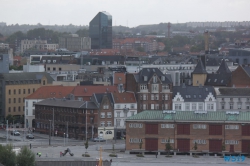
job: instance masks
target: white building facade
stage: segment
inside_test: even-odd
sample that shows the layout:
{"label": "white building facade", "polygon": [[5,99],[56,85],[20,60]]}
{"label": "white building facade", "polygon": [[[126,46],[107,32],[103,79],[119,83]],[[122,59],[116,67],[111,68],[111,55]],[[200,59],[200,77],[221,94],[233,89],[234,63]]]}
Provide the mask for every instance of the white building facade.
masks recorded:
{"label": "white building facade", "polygon": [[42,99],[25,99],[25,111],[24,116],[25,114],[24,118],[25,116],[25,128],[32,128],[36,127],[34,126],[35,124],[34,119],[35,121],[35,106],[34,104],[38,102],[42,101]]}

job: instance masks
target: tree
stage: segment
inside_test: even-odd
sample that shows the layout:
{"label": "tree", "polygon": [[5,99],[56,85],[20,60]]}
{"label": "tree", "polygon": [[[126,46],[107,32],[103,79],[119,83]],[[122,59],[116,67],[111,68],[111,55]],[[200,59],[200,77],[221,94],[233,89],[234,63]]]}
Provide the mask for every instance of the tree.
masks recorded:
{"label": "tree", "polygon": [[167,143],[165,145],[165,149],[167,153],[167,156],[169,156],[170,152],[172,149],[172,147],[170,143],[170,139],[168,139]]}
{"label": "tree", "polygon": [[222,151],[225,151],[225,142],[223,142],[222,145]]}
{"label": "tree", "polygon": [[9,144],[5,146],[0,145],[0,163],[4,164],[2,165],[11,166],[15,166],[16,164],[16,155],[14,151],[11,149],[13,149],[12,145]]}
{"label": "tree", "polygon": [[6,117],[6,121],[7,119],[9,124],[13,122],[14,119],[12,115],[10,114],[9,113]]}
{"label": "tree", "polygon": [[87,139],[84,145],[85,145],[86,153],[89,145],[88,144],[88,139]]}
{"label": "tree", "polygon": [[[195,142],[193,149],[196,151],[198,148],[197,142]],[[197,156],[195,153],[194,156]]]}
{"label": "tree", "polygon": [[76,31],[77,32],[75,33],[79,35],[79,37],[88,37],[89,35],[89,30],[87,29],[80,29]]}
{"label": "tree", "polygon": [[24,146],[21,150],[19,154],[17,156],[17,162],[18,166],[35,166],[35,155],[28,147]]}

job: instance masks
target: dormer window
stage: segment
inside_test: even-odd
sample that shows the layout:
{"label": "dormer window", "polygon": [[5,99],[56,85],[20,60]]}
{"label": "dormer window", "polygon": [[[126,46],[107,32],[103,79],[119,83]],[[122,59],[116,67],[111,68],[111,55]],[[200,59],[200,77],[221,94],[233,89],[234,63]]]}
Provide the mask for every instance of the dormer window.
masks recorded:
{"label": "dormer window", "polygon": [[162,76],[161,79],[161,81],[165,81],[165,76]]}
{"label": "dormer window", "polygon": [[51,63],[51,60],[48,60],[48,63]]}
{"label": "dormer window", "polygon": [[56,63],[56,60],[53,60],[53,63]]}
{"label": "dormer window", "polygon": [[144,81],[147,81],[147,76],[144,76]]}

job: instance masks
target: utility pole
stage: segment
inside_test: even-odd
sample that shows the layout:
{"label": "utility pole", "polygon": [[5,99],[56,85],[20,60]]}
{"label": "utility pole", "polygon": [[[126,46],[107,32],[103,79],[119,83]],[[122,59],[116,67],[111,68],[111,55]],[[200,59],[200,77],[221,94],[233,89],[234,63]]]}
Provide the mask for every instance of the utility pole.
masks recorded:
{"label": "utility pole", "polygon": [[52,123],[53,127],[52,125],[53,135],[52,135],[54,139],[54,131],[55,133],[54,126],[54,107],[53,109],[53,125]]}
{"label": "utility pole", "polygon": [[13,122],[13,131],[12,129],[13,133],[12,141],[14,144],[14,119]]}
{"label": "utility pole", "polygon": [[6,129],[7,131],[6,141],[8,144],[8,119],[7,121]]}
{"label": "utility pole", "polygon": [[51,145],[51,120],[49,120],[50,124],[49,137],[49,145]]}
{"label": "utility pole", "polygon": [[66,133],[67,141],[67,145],[68,143],[68,121],[67,124],[67,135]]}
{"label": "utility pole", "polygon": [[86,118],[85,131],[85,141],[87,141],[87,110],[86,108],[85,113]]}

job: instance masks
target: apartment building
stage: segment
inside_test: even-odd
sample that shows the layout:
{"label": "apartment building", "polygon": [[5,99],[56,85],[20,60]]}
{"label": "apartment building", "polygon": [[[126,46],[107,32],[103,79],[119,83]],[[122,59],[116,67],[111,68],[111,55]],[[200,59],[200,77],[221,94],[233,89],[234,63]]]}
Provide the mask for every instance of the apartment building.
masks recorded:
{"label": "apartment building", "polygon": [[33,49],[38,50],[54,50],[58,49],[58,44],[49,44],[48,45],[47,40],[21,40],[21,50],[20,48],[21,53],[25,52],[25,50]]}
{"label": "apartment building", "polygon": [[126,79],[126,87],[127,91],[131,91],[135,93],[137,101],[137,106],[138,112],[140,112],[144,110],[157,110],[161,109],[163,110],[167,110],[171,109],[172,105],[172,87],[173,85],[171,77],[169,74],[164,74],[157,68],[143,68],[139,73],[133,74],[127,74]]}
{"label": "apartment building", "polygon": [[44,72],[38,73],[35,72],[31,73],[10,73],[0,74],[0,111],[1,121],[3,121],[5,117],[9,114],[13,115],[14,116],[19,116],[19,117],[24,115],[25,107],[24,103],[26,97],[36,91],[39,87],[44,86],[51,85],[53,81],[52,77],[47,73],[42,73]]}
{"label": "apartment building", "polygon": [[[60,99],[50,98],[52,99],[46,99],[35,104],[35,111],[36,131],[41,133],[48,134],[51,127],[51,131],[54,135],[67,138],[83,139],[88,138],[92,138],[97,136],[98,120],[98,108],[94,102]],[[54,122],[54,128],[52,127]],[[54,120],[52,119],[54,115]]]}
{"label": "apartment building", "polygon": [[[148,152],[166,153],[165,149],[165,145],[169,142],[173,149],[172,153],[189,153],[191,156],[193,152],[202,154],[215,153],[219,154],[224,153],[230,154],[234,153],[243,154],[249,153],[250,137],[250,112],[228,111],[162,111],[144,111],[134,116],[127,119],[126,122],[126,152]],[[192,150],[195,144],[197,143],[198,150],[196,151]],[[142,146],[141,150],[138,150],[140,142],[142,142]],[[225,145],[225,149],[221,148]]]}
{"label": "apartment building", "polygon": [[79,51],[91,49],[91,38],[87,37],[80,37],[76,34],[71,34],[71,35],[63,37],[59,37],[59,47],[61,48],[65,48],[70,51]]}

